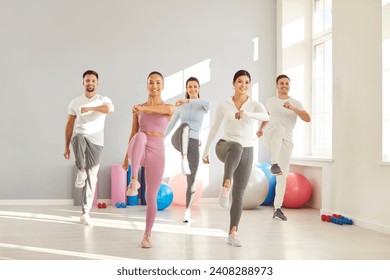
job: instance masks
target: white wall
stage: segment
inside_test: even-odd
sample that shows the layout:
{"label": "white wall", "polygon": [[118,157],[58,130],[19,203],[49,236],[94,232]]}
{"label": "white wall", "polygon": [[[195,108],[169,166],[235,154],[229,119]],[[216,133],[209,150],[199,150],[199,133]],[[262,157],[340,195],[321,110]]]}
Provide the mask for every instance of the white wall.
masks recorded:
{"label": "white wall", "polygon": [[[332,167],[332,188],[329,201],[325,201],[323,205],[324,209],[342,213],[355,217],[361,223],[369,227],[381,229],[390,233],[390,221],[386,212],[390,202],[390,166],[381,165],[382,84],[381,49],[382,39],[381,24],[381,0],[363,0],[357,1],[348,0],[333,2],[333,75],[334,120],[333,153],[334,163]],[[353,15],[350,13],[353,6]]]}
{"label": "white wall", "polygon": [[[232,93],[232,76],[238,69],[247,69],[252,73],[253,83],[258,83],[259,100],[263,102],[274,92],[274,79],[276,72],[276,30],[275,25],[276,5],[273,0],[212,0],[172,0],[162,1],[146,0],[142,1],[128,0],[105,1],[101,0],[65,1],[40,0],[34,1],[20,0],[12,1],[0,0],[0,103],[2,107],[0,125],[0,199],[4,201],[45,199],[66,200],[73,198],[74,163],[63,159],[64,143],[64,132],[68,105],[71,99],[83,93],[81,74],[88,69],[95,69],[100,75],[99,94],[110,96],[115,106],[115,112],[106,118],[105,147],[99,177],[99,198],[110,198],[110,165],[123,161],[131,125],[131,106],[146,100],[146,77],[150,71],[160,70],[167,79],[182,73],[198,63],[209,61],[210,78],[202,83],[201,94],[215,105]],[[207,186],[203,196],[216,196],[218,186]],[[260,59],[254,60],[254,38],[259,40],[258,53]],[[259,157],[264,159],[268,156],[260,150]],[[211,169],[218,165],[215,155]],[[222,168],[214,169],[222,173]]]}

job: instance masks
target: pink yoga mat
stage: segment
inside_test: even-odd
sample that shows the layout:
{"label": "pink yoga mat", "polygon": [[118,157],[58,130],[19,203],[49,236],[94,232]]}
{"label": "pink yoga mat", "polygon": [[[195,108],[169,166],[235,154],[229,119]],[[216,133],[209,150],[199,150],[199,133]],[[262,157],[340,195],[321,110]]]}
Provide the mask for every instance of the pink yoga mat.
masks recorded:
{"label": "pink yoga mat", "polygon": [[123,170],[122,165],[117,164],[113,164],[111,167],[111,205],[115,205],[118,202],[122,203],[123,202],[127,203],[126,202],[126,190],[127,176],[127,172]]}
{"label": "pink yoga mat", "polygon": [[96,187],[94,195],[93,206],[96,207],[97,207],[98,201],[97,203],[98,197],[98,184],[96,184]]}

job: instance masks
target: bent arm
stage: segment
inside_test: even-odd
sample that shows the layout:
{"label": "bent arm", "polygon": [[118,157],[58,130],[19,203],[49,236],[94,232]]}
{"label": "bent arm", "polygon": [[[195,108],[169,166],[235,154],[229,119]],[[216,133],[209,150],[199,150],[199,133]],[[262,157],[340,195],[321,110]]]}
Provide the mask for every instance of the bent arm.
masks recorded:
{"label": "bent arm", "polygon": [[[298,103],[297,107],[293,106],[290,102],[285,102],[283,105],[284,107],[293,111],[297,114],[300,118],[301,119],[306,122],[310,122],[311,119],[309,114],[305,111],[300,103]],[[298,107],[300,108],[297,108]]]}
{"label": "bent arm", "polygon": [[175,108],[173,105],[169,104],[166,104],[162,105],[143,105],[145,106],[138,105],[134,107],[134,108],[136,112],[141,111],[145,112],[146,113],[152,113],[161,114],[165,115],[172,116],[175,110]]}
{"label": "bent arm", "polygon": [[99,106],[93,107],[81,107],[81,113],[84,113],[92,111],[97,112],[104,114],[109,114],[113,112],[114,111],[114,107],[113,104],[109,103],[104,103],[104,104]]}
{"label": "bent arm", "polygon": [[255,112],[250,112],[244,111],[244,116],[261,121],[269,121],[269,115],[266,110],[264,106],[264,105],[259,102],[256,102],[255,108]]}
{"label": "bent arm", "polygon": [[306,122],[310,122],[311,120],[310,115],[304,110],[300,110],[296,108],[295,107],[294,111],[300,118],[301,119]]}
{"label": "bent arm", "polygon": [[210,107],[210,103],[208,101],[204,100],[197,98],[199,99],[189,99],[189,102],[197,105],[201,107],[207,112],[208,112]]}

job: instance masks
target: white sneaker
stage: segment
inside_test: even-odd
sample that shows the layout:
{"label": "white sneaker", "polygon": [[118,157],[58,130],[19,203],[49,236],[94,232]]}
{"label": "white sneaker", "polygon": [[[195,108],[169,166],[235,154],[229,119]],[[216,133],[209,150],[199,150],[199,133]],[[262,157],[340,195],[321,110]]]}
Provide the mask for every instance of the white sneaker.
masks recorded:
{"label": "white sneaker", "polygon": [[184,214],[183,221],[182,219],[183,223],[187,223],[191,221],[190,214],[190,209],[186,209],[185,213]]}
{"label": "white sneaker", "polygon": [[85,225],[92,226],[93,224],[93,222],[88,213],[84,213],[80,218],[80,223],[81,223]]}
{"label": "white sneaker", "polygon": [[238,238],[238,233],[235,231],[233,231],[230,235],[229,233],[228,240],[228,244],[229,244],[235,247],[241,247],[242,245],[239,239]]}
{"label": "white sneaker", "polygon": [[85,185],[85,181],[87,178],[87,173],[84,171],[78,171],[77,174],[75,183],[75,187],[78,188],[83,188]]}
{"label": "white sneaker", "polygon": [[229,196],[231,188],[232,187],[226,187],[222,186],[220,191],[219,198],[219,203],[221,207],[226,208],[229,206]]}
{"label": "white sneaker", "polygon": [[140,188],[140,184],[138,180],[136,179],[131,179],[130,183],[127,188],[126,195],[129,196],[137,196],[138,194],[138,189]]}
{"label": "white sneaker", "polygon": [[150,238],[151,240],[151,236],[152,235],[148,234],[145,233],[142,241],[141,242],[141,248],[152,248],[152,244]]}
{"label": "white sneaker", "polygon": [[182,173],[185,175],[190,175],[191,173],[189,166],[189,163],[187,159],[182,159]]}

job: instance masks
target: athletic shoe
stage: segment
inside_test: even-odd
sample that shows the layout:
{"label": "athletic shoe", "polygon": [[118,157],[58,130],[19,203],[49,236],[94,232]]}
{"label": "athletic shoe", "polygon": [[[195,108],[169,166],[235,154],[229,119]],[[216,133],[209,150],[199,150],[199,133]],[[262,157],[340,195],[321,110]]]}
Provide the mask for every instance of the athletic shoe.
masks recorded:
{"label": "athletic shoe", "polygon": [[278,164],[276,163],[277,164],[272,164],[271,168],[270,171],[271,169],[271,174],[276,176],[281,175],[282,175],[282,171]]}
{"label": "athletic shoe", "polygon": [[141,247],[144,248],[152,248],[152,244],[150,240],[151,236],[152,235],[148,234],[145,233],[142,241],[141,242]]}
{"label": "athletic shoe", "polygon": [[238,238],[238,233],[235,231],[233,231],[230,235],[229,233],[228,240],[228,244],[229,244],[235,247],[241,247],[242,245],[239,239]]}
{"label": "athletic shoe", "polygon": [[83,188],[85,185],[85,181],[87,178],[87,173],[84,171],[78,171],[77,174],[75,183],[75,187],[78,188]]}
{"label": "athletic shoe", "polygon": [[186,209],[184,215],[183,220],[181,220],[185,223],[187,223],[191,221],[190,214],[190,209]]}
{"label": "athletic shoe", "polygon": [[274,219],[275,217],[280,219],[284,221],[287,221],[287,217],[284,214],[280,208],[276,208],[278,209],[274,210],[273,217]]}
{"label": "athletic shoe", "polygon": [[231,187],[226,187],[222,186],[220,190],[219,199],[219,203],[221,207],[226,208],[229,206],[229,196]]}
{"label": "athletic shoe", "polygon": [[85,225],[92,226],[93,224],[93,222],[88,213],[84,213],[80,218],[80,223],[81,223]]}
{"label": "athletic shoe", "polygon": [[131,179],[131,181],[127,188],[126,195],[129,196],[134,196],[138,195],[138,190],[140,187],[140,183],[135,179]]}
{"label": "athletic shoe", "polygon": [[190,175],[191,173],[189,166],[189,164],[188,159],[182,159],[181,168],[182,166],[182,173],[185,175]]}

